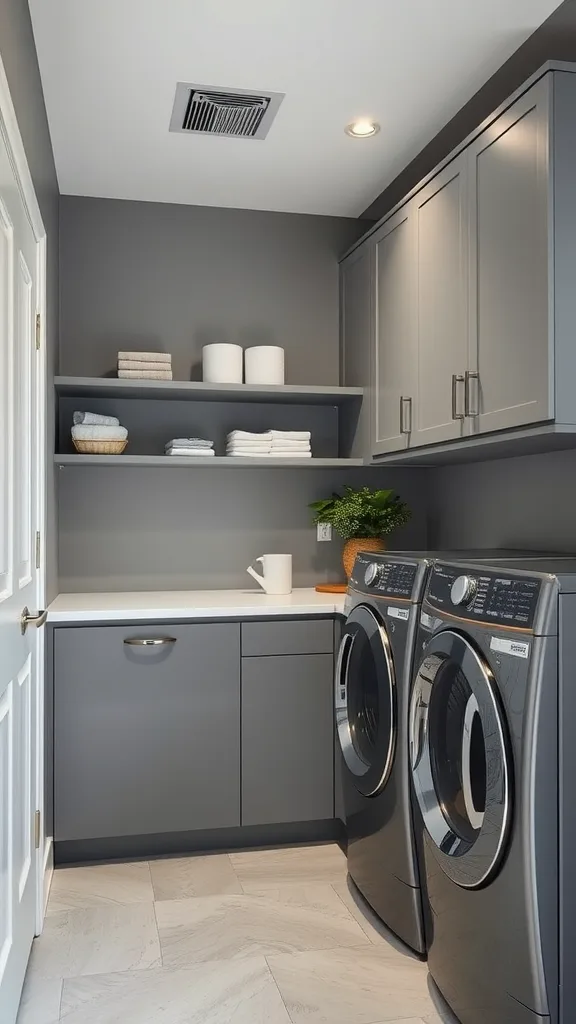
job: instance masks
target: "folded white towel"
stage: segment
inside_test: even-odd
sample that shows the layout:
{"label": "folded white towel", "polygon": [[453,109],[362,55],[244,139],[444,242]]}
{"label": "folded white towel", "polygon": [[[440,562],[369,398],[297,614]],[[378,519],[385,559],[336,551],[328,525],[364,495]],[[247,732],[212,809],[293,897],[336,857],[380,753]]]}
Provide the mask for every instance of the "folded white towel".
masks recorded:
{"label": "folded white towel", "polygon": [[227,442],[228,447],[237,446],[250,449],[255,449],[270,448],[272,445],[270,441],[249,441],[238,439],[229,439]]}
{"label": "folded white towel", "polygon": [[171,362],[158,362],[139,360],[122,359],[118,361],[118,368],[124,370],[152,370],[159,371],[164,370],[171,371]]}
{"label": "folded white towel", "polygon": [[85,424],[83,425],[98,424],[112,426],[119,426],[119,418],[88,412],[75,411],[73,415],[73,423],[76,425]]}
{"label": "folded white towel", "polygon": [[168,370],[154,371],[156,370],[118,370],[118,379],[165,380],[172,380],[172,371]]}
{"label": "folded white towel", "polygon": [[239,430],[232,430],[227,436],[227,441],[235,441],[239,440],[248,441],[265,441],[270,442],[272,439],[272,432],[269,431],[257,433]]}
{"label": "folded white towel", "polygon": [[164,362],[171,363],[171,354],[162,352],[142,352],[118,351],[118,360],[137,360],[149,362]]}
{"label": "folded white towel", "polygon": [[270,458],[270,450],[263,450],[263,451],[251,449],[244,449],[241,448],[237,449],[227,449],[225,454],[229,457],[265,458]]}
{"label": "folded white towel", "polygon": [[212,457],[216,454],[213,449],[199,448],[195,449],[191,448],[173,447],[166,450],[165,454],[169,456],[200,457]]}
{"label": "folded white towel", "polygon": [[271,446],[273,451],[286,449],[293,450],[310,450],[311,446],[310,441],[282,440],[284,441],[277,440],[273,440]]}
{"label": "folded white towel", "polygon": [[283,440],[310,441],[311,437],[311,431],[283,431],[270,429],[269,433],[271,434],[273,440]]}
{"label": "folded white towel", "polygon": [[198,438],[175,438],[166,443],[165,448],[166,450],[170,447],[193,448],[214,448],[214,442],[210,440]]}
{"label": "folded white towel", "polygon": [[114,426],[97,424],[95,425],[74,425],[71,429],[71,434],[74,439],[120,440],[124,440],[128,437],[128,432],[126,428],[122,426]]}
{"label": "folded white towel", "polygon": [[227,453],[233,453],[237,451],[247,452],[254,455],[270,453],[271,449],[271,445],[258,445],[228,444],[226,448]]}
{"label": "folded white towel", "polygon": [[228,450],[226,453],[228,457],[255,458],[276,459],[274,458],[288,458],[292,459],[311,458],[312,456],[311,451],[305,452],[258,452],[250,450],[245,450],[241,449],[232,451]]}

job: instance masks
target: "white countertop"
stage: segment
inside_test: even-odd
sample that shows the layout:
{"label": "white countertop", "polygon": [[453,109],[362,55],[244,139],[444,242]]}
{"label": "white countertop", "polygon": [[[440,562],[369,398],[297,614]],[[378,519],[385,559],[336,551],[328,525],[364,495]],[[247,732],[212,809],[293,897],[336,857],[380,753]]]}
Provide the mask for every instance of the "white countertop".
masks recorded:
{"label": "white countertop", "polygon": [[64,593],[58,595],[48,608],[48,621],[52,623],[96,622],[101,621],[219,618],[217,617],[260,618],[287,616],[307,616],[343,613],[345,595],[317,593],[313,588],[302,588],[284,596],[271,596],[255,590],[173,591],[164,592]]}

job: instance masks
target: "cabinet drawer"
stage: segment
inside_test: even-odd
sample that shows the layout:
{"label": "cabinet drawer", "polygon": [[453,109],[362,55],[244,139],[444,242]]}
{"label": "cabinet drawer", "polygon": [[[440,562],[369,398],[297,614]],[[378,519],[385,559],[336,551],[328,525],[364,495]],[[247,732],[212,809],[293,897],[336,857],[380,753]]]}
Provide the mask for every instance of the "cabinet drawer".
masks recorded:
{"label": "cabinet drawer", "polygon": [[301,654],[334,653],[334,623],[332,619],[303,619],[305,620],[248,622],[242,624],[242,653],[243,657]]}
{"label": "cabinet drawer", "polygon": [[[73,840],[239,826],[240,820],[240,626],[235,623],[162,625],[139,624],[135,626],[63,628],[55,629],[54,646],[55,718],[55,840]],[[133,645],[125,641],[157,638],[169,641],[157,646]]]}

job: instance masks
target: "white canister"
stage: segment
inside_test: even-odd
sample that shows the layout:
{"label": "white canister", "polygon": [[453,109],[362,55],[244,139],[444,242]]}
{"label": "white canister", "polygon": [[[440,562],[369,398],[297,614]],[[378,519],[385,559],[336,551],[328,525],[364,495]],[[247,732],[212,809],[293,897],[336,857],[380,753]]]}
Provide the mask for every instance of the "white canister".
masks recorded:
{"label": "white canister", "polygon": [[213,383],[243,383],[243,352],[241,346],[233,344],[221,343],[217,343],[203,346],[202,353],[203,381]]}
{"label": "white canister", "polygon": [[255,346],[245,349],[245,380],[246,384],[265,385],[284,385],[284,349],[276,346]]}

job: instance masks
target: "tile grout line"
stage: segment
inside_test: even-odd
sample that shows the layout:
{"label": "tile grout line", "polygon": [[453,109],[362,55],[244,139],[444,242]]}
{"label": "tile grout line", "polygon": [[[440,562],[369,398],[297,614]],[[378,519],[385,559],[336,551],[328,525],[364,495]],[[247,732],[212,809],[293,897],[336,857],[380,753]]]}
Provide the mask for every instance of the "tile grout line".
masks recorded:
{"label": "tile grout line", "polygon": [[163,954],[162,942],[161,940],[159,926],[156,909],[156,900],[154,900],[152,906],[153,906],[153,910],[155,925],[157,933],[158,944],[160,955],[160,967],[163,969],[165,965],[164,963]]}
{"label": "tile grout line", "polygon": [[335,888],[333,882],[331,882],[331,887],[335,894],[352,918],[357,923],[372,945],[378,945],[370,935],[364,927],[363,923],[358,920],[351,912],[344,901],[341,896]]}
{"label": "tile grout line", "polygon": [[278,983],[271,966],[269,963],[267,954],[263,956],[266,964],[267,969],[278,992],[283,1006],[284,1006],[287,1015],[292,1024],[295,1024],[294,1019],[291,1014],[289,1010]]}

